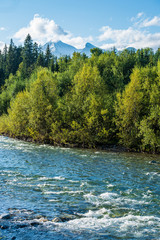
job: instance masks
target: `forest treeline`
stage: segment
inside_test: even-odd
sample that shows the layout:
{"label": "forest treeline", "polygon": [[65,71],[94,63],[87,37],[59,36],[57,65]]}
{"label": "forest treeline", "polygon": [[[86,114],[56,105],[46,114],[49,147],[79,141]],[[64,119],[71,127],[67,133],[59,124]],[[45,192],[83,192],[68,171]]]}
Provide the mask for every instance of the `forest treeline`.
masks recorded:
{"label": "forest treeline", "polygon": [[113,145],[119,144],[130,149],[141,151],[154,152],[160,152],[160,48],[155,52],[149,48],[136,50],[132,49],[126,49],[118,53],[114,50],[105,52],[97,48],[91,49],[91,57],[75,52],[72,57],[66,56],[57,59],[51,52],[48,46],[44,54],[37,44],[33,42],[29,34],[24,41],[24,46],[15,46],[12,39],[8,48],[5,46],[4,50],[0,53],[0,134],[5,134],[9,136],[57,145],[69,145],[85,147],[93,147]]}

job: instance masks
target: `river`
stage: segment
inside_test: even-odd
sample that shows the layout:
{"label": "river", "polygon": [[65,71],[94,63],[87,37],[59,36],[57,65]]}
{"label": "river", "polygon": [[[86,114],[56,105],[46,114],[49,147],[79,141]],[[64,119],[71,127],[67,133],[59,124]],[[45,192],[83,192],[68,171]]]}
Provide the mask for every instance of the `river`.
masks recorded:
{"label": "river", "polygon": [[30,143],[0,136],[0,239],[20,239],[24,240],[57,239],[61,240],[78,239],[84,240],[89,239],[93,240],[100,239],[160,239],[160,156],[156,155],[129,153],[122,153],[102,151],[65,148],[55,147]]}

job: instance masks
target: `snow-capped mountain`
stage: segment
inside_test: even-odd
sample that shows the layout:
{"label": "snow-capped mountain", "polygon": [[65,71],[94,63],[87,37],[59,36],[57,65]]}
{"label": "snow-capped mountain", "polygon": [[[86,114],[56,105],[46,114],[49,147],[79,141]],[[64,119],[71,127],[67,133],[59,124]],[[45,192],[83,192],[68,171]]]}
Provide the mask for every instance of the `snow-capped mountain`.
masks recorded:
{"label": "snow-capped mountain", "polygon": [[48,44],[51,51],[51,53],[58,57],[68,55],[72,56],[71,55],[76,51],[78,50],[74,47],[68,44],[64,43],[61,41],[59,41],[55,43],[51,41],[47,43],[42,47],[42,49],[45,53]]}
{"label": "snow-capped mountain", "polygon": [[[45,52],[47,48],[47,46],[48,44],[52,54],[53,54],[59,58],[59,57],[68,55],[69,56],[73,56],[71,55],[75,52],[78,52],[82,54],[84,53],[88,56],[92,55],[91,54],[90,50],[94,48],[96,48],[96,46],[95,46],[90,43],[86,43],[85,47],[82,49],[78,49],[72,46],[61,41],[55,42],[51,41],[42,46],[42,51]],[[132,47],[128,47],[127,50],[132,51],[136,51],[136,49]],[[120,53],[122,51],[118,51],[116,48],[115,51]],[[108,51],[112,51],[114,49],[108,49]]]}
{"label": "snow-capped mountain", "polygon": [[86,43],[85,47],[82,49],[78,49],[72,46],[61,41],[56,42],[56,43],[51,41],[42,46],[42,51],[44,51],[45,52],[48,45],[49,45],[49,47],[51,51],[51,53],[58,57],[64,56],[66,55],[73,56],[71,55],[75,52],[79,52],[83,54],[84,53],[88,56],[90,56],[90,49],[95,48],[95,46],[89,43]]}
{"label": "snow-capped mountain", "polygon": [[90,56],[91,52],[90,51],[91,49],[96,48],[95,46],[89,43],[86,43],[85,48],[80,51],[80,53],[84,54],[82,53],[84,53],[88,56]]}

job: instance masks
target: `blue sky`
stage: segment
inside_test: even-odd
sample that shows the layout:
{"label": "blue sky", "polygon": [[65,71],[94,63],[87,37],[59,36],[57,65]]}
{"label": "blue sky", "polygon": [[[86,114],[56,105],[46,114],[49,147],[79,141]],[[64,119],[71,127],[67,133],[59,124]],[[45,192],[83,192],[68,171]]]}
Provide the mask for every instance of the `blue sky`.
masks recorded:
{"label": "blue sky", "polygon": [[0,0],[0,47],[2,50],[4,43],[9,44],[11,37],[16,45],[23,44],[25,38],[28,33],[30,33],[33,40],[38,42],[39,44],[43,44],[51,40],[56,42],[60,40],[64,42],[72,45],[78,48],[84,47],[85,43],[89,42],[104,49],[112,48],[114,46],[120,50],[126,47],[136,47],[134,48],[150,47],[156,50],[160,45],[160,0],[80,0]]}

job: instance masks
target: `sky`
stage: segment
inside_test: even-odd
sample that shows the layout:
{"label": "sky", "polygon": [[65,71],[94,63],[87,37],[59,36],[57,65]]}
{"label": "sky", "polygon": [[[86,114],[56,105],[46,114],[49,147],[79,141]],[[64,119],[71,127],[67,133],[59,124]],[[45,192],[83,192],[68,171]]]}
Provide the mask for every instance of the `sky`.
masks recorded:
{"label": "sky", "polygon": [[160,0],[0,0],[0,49],[4,49],[4,44],[9,45],[11,37],[16,45],[23,45],[25,39],[28,33],[30,34],[33,40],[42,45],[50,41],[56,42],[58,41],[62,41],[79,49],[84,47],[87,42],[89,42],[96,46],[106,50],[115,47],[119,50],[121,50],[128,47],[141,48],[149,47],[155,50],[160,46]]}

